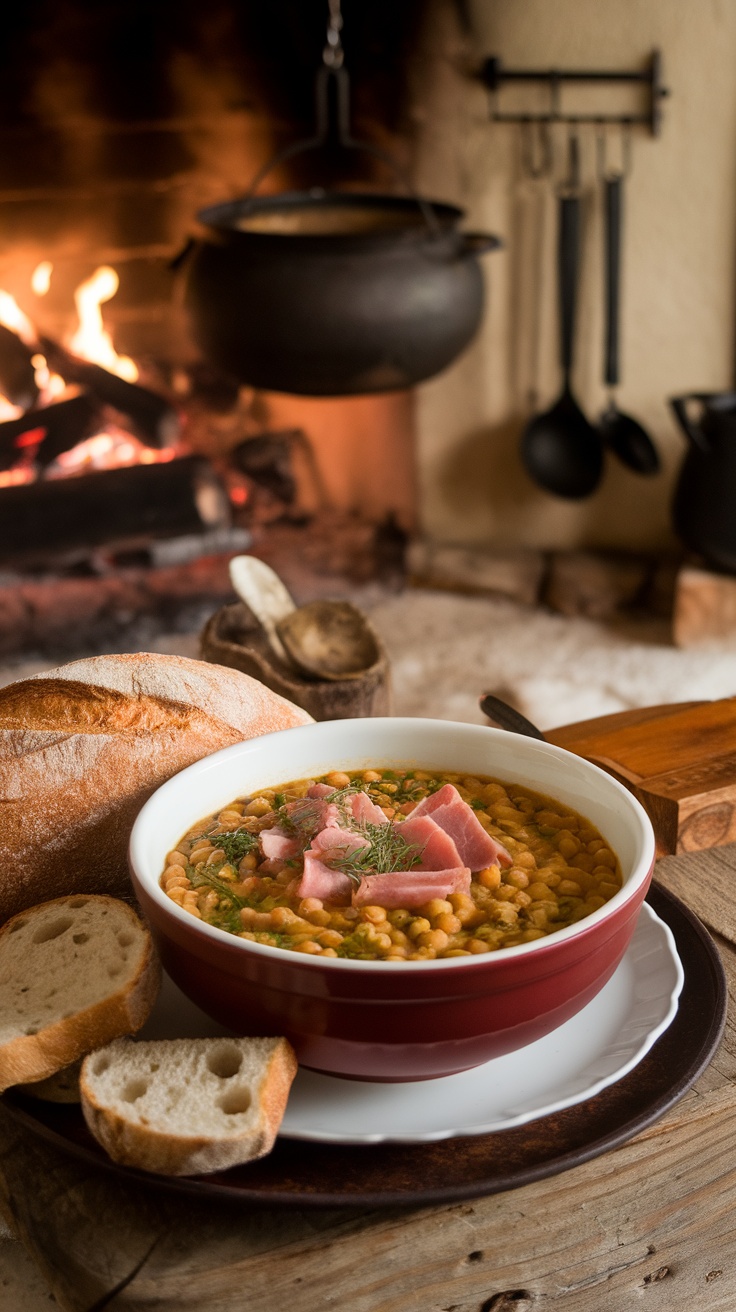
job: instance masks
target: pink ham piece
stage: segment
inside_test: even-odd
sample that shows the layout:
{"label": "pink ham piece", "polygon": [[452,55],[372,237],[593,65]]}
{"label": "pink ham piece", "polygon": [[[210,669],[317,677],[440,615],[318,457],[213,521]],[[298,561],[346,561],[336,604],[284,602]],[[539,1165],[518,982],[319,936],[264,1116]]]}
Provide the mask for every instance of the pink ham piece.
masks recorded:
{"label": "pink ham piece", "polygon": [[354,821],[359,823],[382,824],[389,823],[388,818],[383,810],[371,800],[366,793],[362,791],[348,797],[348,807]]}
{"label": "pink ham piece", "polygon": [[324,901],[348,903],[355,884],[345,873],[331,867],[330,861],[338,861],[357,849],[370,846],[369,840],[360,834],[335,827],[329,827],[314,836],[310,849],[305,853],[303,874],[295,889],[296,895],[302,898],[313,897]]}
{"label": "pink ham piece", "polygon": [[[373,802],[365,792],[360,791],[353,794],[348,794],[344,800],[345,809],[357,823],[388,824],[388,818],[383,810]],[[337,791],[329,786],[321,783],[315,783],[310,786],[306,795],[311,799],[325,800]]]}
{"label": "pink ham piece", "polygon": [[467,867],[460,866],[454,869],[381,873],[364,876],[353,892],[352,899],[354,906],[374,904],[387,908],[419,908],[434,898],[445,898],[454,893],[470,893],[471,870]]}
{"label": "pink ham piece", "polygon": [[336,791],[334,787],[321,783],[313,783],[307,791],[307,797],[315,799],[323,799],[329,796]]}
{"label": "pink ham piece", "polygon": [[422,859],[418,862],[425,871],[439,871],[462,867],[463,863],[453,840],[431,816],[417,816],[414,812],[406,820],[393,824],[393,830],[408,844],[416,849],[416,853],[409,854],[408,863],[414,854]]}
{"label": "pink ham piece", "polygon": [[260,845],[263,856],[269,860],[280,860],[285,861],[301,855],[304,843],[298,838],[288,834],[277,825],[269,829],[262,830],[259,836]]}
{"label": "pink ham piece", "polygon": [[[335,804],[327,802],[324,797],[309,797],[286,803],[285,812],[287,816],[300,831],[299,836],[302,840],[302,847],[308,842],[312,835],[329,826],[338,826],[340,822],[338,810]],[[335,790],[328,790],[329,794]],[[313,787],[322,787],[317,784]]]}
{"label": "pink ham piece", "polygon": [[471,807],[465,802],[452,784],[446,784],[435,793],[424,798],[409,815],[411,819],[429,815],[453,840],[460,855],[461,862],[467,864],[472,871],[478,871],[494,864],[508,866],[512,865],[512,858],[505,848],[486,832]]}
{"label": "pink ham piece", "polygon": [[317,854],[307,851],[304,857],[304,871],[294,890],[298,898],[317,898],[325,902],[348,904],[355,884],[347,875],[326,865]]}

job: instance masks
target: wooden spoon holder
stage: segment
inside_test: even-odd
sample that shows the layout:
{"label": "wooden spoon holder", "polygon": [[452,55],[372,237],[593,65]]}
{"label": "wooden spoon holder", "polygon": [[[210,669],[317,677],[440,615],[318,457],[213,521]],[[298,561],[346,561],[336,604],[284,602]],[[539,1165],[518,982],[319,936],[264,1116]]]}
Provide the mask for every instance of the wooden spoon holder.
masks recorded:
{"label": "wooden spoon holder", "polygon": [[346,718],[387,715],[391,713],[390,662],[378,637],[374,632],[379,659],[358,676],[347,679],[325,681],[303,677],[294,669],[289,667],[276,656],[260,623],[245,603],[238,602],[221,607],[210,619],[201,633],[200,652],[202,659],[240,670],[304,709],[318,721]]}

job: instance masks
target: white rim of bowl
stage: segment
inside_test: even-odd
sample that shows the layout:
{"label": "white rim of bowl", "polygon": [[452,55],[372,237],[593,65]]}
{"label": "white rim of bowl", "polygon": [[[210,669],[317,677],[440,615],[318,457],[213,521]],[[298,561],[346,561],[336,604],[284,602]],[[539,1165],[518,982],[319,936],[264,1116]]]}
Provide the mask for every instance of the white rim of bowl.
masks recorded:
{"label": "white rim of bowl", "polygon": [[[474,967],[546,950],[556,943],[579,937],[634,897],[651,872],[655,857],[655,838],[649,816],[635,797],[612,776],[591,762],[555,745],[504,730],[469,723],[416,717],[368,717],[314,723],[277,731],[237,743],[202,758],[180,771],[156,790],[142,807],[133,825],[128,846],[129,861],[135,877],[154,902],[183,925],[217,942],[225,942],[240,950],[283,962],[285,955],[298,957],[298,965],[316,969],[403,971],[410,967],[413,972]],[[602,779],[614,795],[618,795],[640,825],[642,841],[637,873],[603,906],[582,920],[537,940],[473,956],[408,962],[368,961],[303,954],[246,940],[192,916],[168,897],[160,885],[161,871],[154,875],[145,873],[144,831],[150,815],[170,793],[176,793],[183,775],[192,778],[218,767],[222,761],[249,755],[265,745],[307,732],[325,735],[336,726],[355,726],[357,732],[369,726],[398,728],[403,724],[414,727],[452,730],[482,734],[491,732],[501,741],[533,744],[535,752],[565,761],[570,760]]]}

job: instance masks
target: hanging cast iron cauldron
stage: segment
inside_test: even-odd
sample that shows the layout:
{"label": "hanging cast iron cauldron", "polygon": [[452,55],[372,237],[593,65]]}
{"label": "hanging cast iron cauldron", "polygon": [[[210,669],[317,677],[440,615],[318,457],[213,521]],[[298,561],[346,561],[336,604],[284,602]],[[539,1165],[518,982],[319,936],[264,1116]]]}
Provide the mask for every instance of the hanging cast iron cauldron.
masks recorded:
{"label": "hanging cast iron cauldron", "polygon": [[185,297],[195,341],[206,358],[246,384],[262,389],[307,395],[339,395],[380,392],[410,387],[442,371],[469,344],[480,324],[484,300],[483,278],[476,255],[499,245],[497,237],[459,232],[463,212],[451,205],[386,195],[315,191],[234,200],[210,208],[198,215],[206,234],[185,252]]}
{"label": "hanging cast iron cauldron", "polygon": [[[458,356],[476,334],[483,313],[484,287],[477,255],[501,244],[495,236],[459,232],[463,210],[417,196],[397,163],[377,146],[354,138],[350,131],[349,79],[341,58],[339,0],[331,0],[327,42],[315,86],[315,135],[290,144],[259,170],[246,196],[208,208],[197,215],[204,230],[199,240],[192,240],[177,261],[185,271],[185,300],[195,341],[207,360],[254,388],[306,395],[348,395],[408,388],[440,372]],[[379,158],[399,179],[409,195],[309,190],[261,197],[255,194],[266,173],[295,155],[330,143]]]}

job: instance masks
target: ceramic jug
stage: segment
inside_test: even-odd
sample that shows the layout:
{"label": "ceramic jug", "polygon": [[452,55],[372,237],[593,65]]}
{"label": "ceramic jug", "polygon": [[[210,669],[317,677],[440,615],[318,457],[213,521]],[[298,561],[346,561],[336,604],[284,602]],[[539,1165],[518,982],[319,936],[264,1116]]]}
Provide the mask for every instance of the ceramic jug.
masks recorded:
{"label": "ceramic jug", "polygon": [[689,443],[689,447],[676,484],[672,509],[674,529],[685,546],[718,570],[736,573],[736,393],[694,393],[671,399],[670,404]]}

